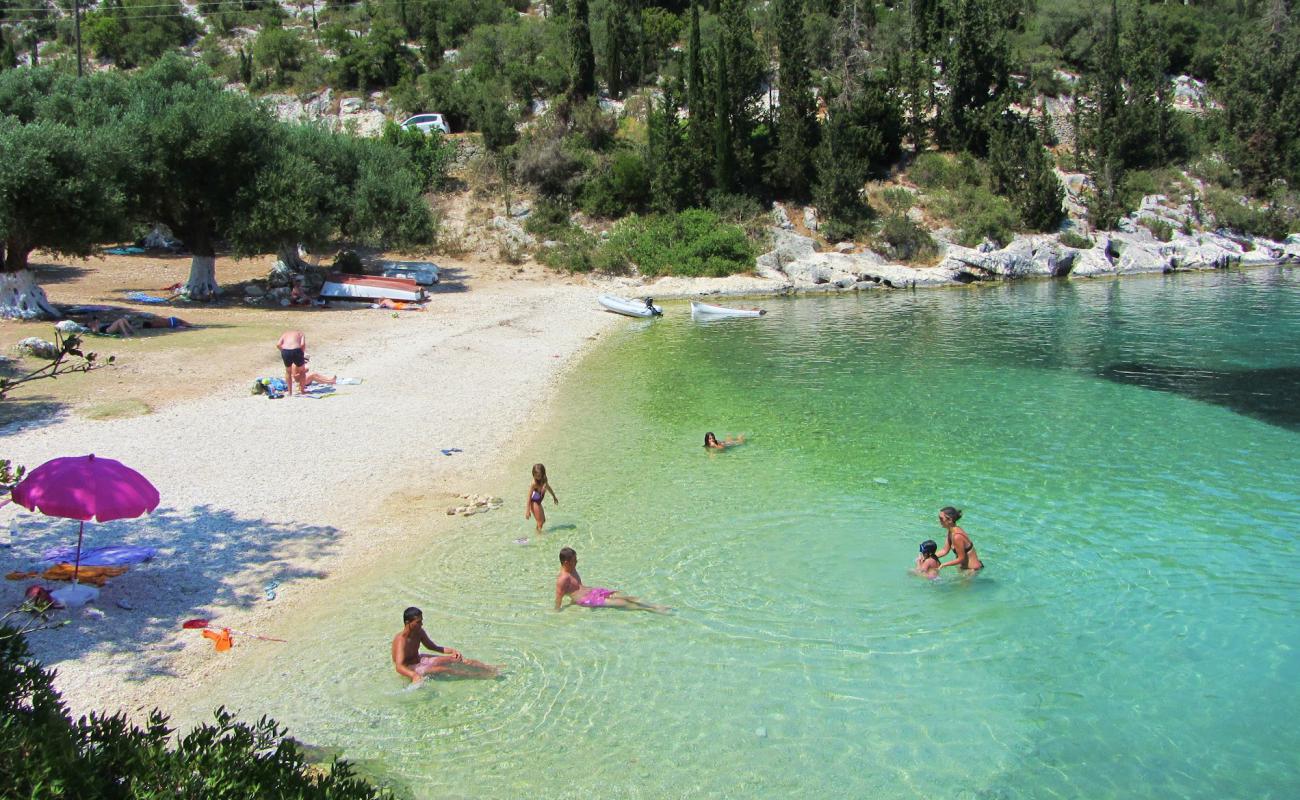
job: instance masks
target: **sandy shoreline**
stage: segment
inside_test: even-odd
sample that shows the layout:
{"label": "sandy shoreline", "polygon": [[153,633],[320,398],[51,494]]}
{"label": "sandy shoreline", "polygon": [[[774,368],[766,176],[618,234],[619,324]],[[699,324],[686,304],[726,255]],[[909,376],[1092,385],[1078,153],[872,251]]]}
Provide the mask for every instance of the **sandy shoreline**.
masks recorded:
{"label": "sandy shoreline", "polygon": [[[4,456],[32,466],[59,455],[94,452],[120,459],[150,477],[163,497],[158,512],[140,520],[87,526],[87,547],[118,541],[159,547],[160,557],[111,582],[96,605],[103,617],[74,612],[70,626],[29,636],[35,654],[59,673],[57,683],[75,715],[97,709],[178,709],[187,693],[199,693],[209,672],[237,665],[238,658],[213,659],[210,643],[179,626],[188,617],[219,619],[225,625],[279,636],[291,623],[294,607],[345,585],[346,576],[391,553],[403,536],[435,539],[441,526],[457,522],[444,512],[456,493],[482,491],[478,483],[517,455],[523,433],[540,424],[554,389],[599,335],[622,321],[595,305],[596,286],[573,282],[493,281],[436,303],[427,314],[406,314],[397,325],[374,325],[336,343],[317,337],[312,364],[365,379],[361,386],[340,386],[332,396],[272,401],[248,395],[246,376],[234,377],[213,395],[176,403],[149,415],[98,422],[74,417],[3,433]],[[50,546],[75,543],[76,524],[31,514],[6,512],[20,521],[10,547],[0,549],[10,569],[20,568]],[[29,581],[3,581],[0,602],[15,606]],[[276,601],[265,600],[265,585],[278,580]],[[444,457],[440,449],[453,447],[464,452]]]}

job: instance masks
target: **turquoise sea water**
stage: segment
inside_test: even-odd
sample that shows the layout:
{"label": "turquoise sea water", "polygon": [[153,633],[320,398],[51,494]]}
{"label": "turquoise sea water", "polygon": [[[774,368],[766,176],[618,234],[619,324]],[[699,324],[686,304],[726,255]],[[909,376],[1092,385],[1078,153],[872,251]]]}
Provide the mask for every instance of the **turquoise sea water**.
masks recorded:
{"label": "turquoise sea water", "polygon": [[[1300,580],[1293,557],[1300,518],[1300,270],[1286,267],[1245,272],[768,301],[766,319],[694,324],[680,305],[656,322],[629,321],[580,366],[534,448],[493,491],[508,498],[505,510],[468,519],[445,542],[426,546],[417,533],[383,573],[353,576],[339,605],[314,611],[295,638],[311,655],[293,659],[272,648],[250,651],[250,668],[205,699],[276,716],[305,741],[334,746],[407,784],[416,797],[764,797],[777,795],[890,798],[1288,798],[1300,795]],[[509,669],[499,681],[440,681],[406,692],[386,658],[406,604],[422,605],[433,638]],[[674,615],[550,608],[559,547],[574,546],[585,583],[621,589],[676,608]],[[908,574],[920,540],[943,537],[935,512],[954,504],[988,569],[972,580],[948,571],[933,584]],[[560,499],[542,541],[519,547],[528,464],[544,460]],[[710,456],[700,447],[704,430],[749,435],[745,446]]]}

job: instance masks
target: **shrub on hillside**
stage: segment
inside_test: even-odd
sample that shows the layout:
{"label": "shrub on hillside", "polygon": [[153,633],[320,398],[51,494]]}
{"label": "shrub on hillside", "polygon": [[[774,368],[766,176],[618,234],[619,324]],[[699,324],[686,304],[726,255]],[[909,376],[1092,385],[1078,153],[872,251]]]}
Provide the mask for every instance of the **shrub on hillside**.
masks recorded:
{"label": "shrub on hillside", "polygon": [[381,137],[382,141],[399,149],[409,156],[419,176],[423,190],[428,191],[445,187],[449,171],[455,159],[455,145],[444,139],[442,134],[436,130],[425,133],[415,129],[404,129],[390,119],[385,124]]}
{"label": "shrub on hillside", "polygon": [[722,276],[753,270],[754,247],[739,226],[723,222],[714,212],[692,208],[681,213],[626,218],[615,227],[604,249],[609,250],[603,257],[614,263],[625,261],[635,266],[643,275]]}
{"label": "shrub on hillside", "polygon": [[[576,272],[587,273],[597,269],[597,238],[576,226],[571,226],[557,241],[558,245],[548,248],[542,248],[537,255],[538,260],[551,268],[568,272]],[[624,272],[625,270],[599,270],[603,271]]]}
{"label": "shrub on hillside", "polygon": [[536,203],[524,223],[525,230],[532,235],[549,240],[559,240],[568,233],[573,226],[570,220],[570,207],[565,203],[559,201],[543,198]]}
{"label": "shrub on hillside", "polygon": [[255,724],[238,723],[232,714],[218,708],[215,722],[198,726],[186,734],[174,737],[166,716],[154,709],[143,728],[130,723],[122,713],[106,716],[95,712],[74,722],[53,683],[54,673],[33,660],[23,635],[7,625],[0,626],[0,775],[5,776],[5,796],[20,797],[116,798],[123,797],[307,797],[356,800],[387,796],[355,775],[347,764],[337,760],[327,771],[309,766],[299,748],[274,721],[264,717]]}
{"label": "shrub on hillside", "polygon": [[599,164],[589,173],[581,197],[581,206],[584,212],[591,216],[612,219],[643,210],[645,201],[649,194],[649,172],[640,154],[631,150],[621,150],[605,163]]}
{"label": "shrub on hillside", "polygon": [[883,220],[877,239],[881,245],[880,249],[892,258],[905,262],[931,259],[938,253],[938,246],[928,231],[905,214],[890,214]]}
{"label": "shrub on hillside", "polygon": [[1285,238],[1297,221],[1296,217],[1287,215],[1277,207],[1257,208],[1243,204],[1229,192],[1211,189],[1206,192],[1206,206],[1213,218],[1216,226],[1249,235],[1278,240]]}
{"label": "shrub on hillside", "polygon": [[1007,199],[995,194],[983,185],[965,185],[956,190],[941,193],[935,199],[935,206],[940,216],[949,220],[960,232],[958,239],[959,243],[966,246],[976,246],[986,239],[1004,245],[1010,242],[1020,222],[1019,215]]}
{"label": "shrub on hillside", "polygon": [[1072,231],[1064,231],[1059,238],[1059,242],[1064,246],[1077,249],[1088,249],[1092,248],[1094,244],[1093,240]]}
{"label": "shrub on hillside", "polygon": [[919,186],[928,189],[955,189],[965,185],[977,185],[983,181],[977,160],[965,154],[955,156],[936,152],[926,152],[916,157],[908,171],[909,178]]}
{"label": "shrub on hillside", "polygon": [[1139,220],[1139,224],[1148,229],[1156,239],[1162,242],[1169,242],[1172,238],[1174,229],[1172,224],[1166,220],[1150,217],[1144,217]]}
{"label": "shrub on hillside", "polygon": [[588,163],[582,156],[589,159],[591,155],[575,153],[560,137],[545,138],[540,142],[536,139],[528,140],[521,148],[515,164],[515,177],[523,183],[531,185],[544,197],[555,198],[571,198],[575,193],[575,183]]}

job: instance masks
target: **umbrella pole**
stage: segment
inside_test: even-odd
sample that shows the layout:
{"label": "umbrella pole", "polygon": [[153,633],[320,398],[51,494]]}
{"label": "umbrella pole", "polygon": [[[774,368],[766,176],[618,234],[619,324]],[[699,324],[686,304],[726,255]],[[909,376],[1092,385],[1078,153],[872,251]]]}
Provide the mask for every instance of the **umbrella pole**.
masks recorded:
{"label": "umbrella pole", "polygon": [[84,521],[80,521],[77,551],[74,567],[73,586],[77,585],[78,581],[80,554],[82,546],[82,542],[84,531]]}

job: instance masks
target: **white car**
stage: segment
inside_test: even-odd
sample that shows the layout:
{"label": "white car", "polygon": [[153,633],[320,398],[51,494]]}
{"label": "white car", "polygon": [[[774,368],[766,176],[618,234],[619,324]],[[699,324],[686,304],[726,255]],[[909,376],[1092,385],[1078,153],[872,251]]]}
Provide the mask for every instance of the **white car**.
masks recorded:
{"label": "white car", "polygon": [[436,129],[445,135],[450,133],[449,127],[442,114],[431,114],[417,114],[402,122],[400,126],[404,129],[415,129],[427,134]]}

